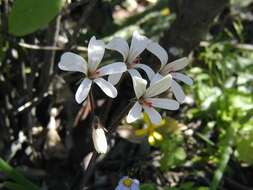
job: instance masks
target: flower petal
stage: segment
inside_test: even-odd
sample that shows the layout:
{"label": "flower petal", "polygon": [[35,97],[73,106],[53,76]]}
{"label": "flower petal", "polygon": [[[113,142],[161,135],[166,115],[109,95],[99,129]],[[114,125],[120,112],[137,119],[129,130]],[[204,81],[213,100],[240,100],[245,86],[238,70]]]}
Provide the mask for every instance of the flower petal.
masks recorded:
{"label": "flower petal", "polygon": [[74,53],[70,52],[67,52],[62,55],[59,64],[58,62],[58,66],[61,70],[68,71],[72,71],[81,72],[85,74],[87,74],[87,62],[80,56]]}
{"label": "flower petal", "polygon": [[138,103],[140,102],[136,102],[132,108],[130,110],[127,116],[126,121],[129,123],[133,122],[140,118],[141,116],[142,106]]}
{"label": "flower petal", "polygon": [[126,70],[128,71],[132,79],[134,76],[141,78],[142,78],[142,77],[139,72],[135,69],[130,69]]}
{"label": "flower petal", "polygon": [[141,128],[143,129],[139,129],[135,130],[135,135],[138,136],[144,136],[148,134],[148,132],[147,128]]}
{"label": "flower petal", "polygon": [[75,95],[75,98],[77,102],[78,103],[80,104],[81,103],[85,100],[88,95],[89,92],[92,84],[92,81],[90,79],[86,78],[81,82],[81,83],[78,88]]}
{"label": "flower petal", "polygon": [[133,179],[134,184],[139,185],[140,184],[139,180],[135,179]]}
{"label": "flower petal", "polygon": [[136,64],[135,63],[134,68],[140,68],[145,71],[145,72],[147,75],[150,81],[153,77],[154,77],[155,73],[148,65],[142,64]]}
{"label": "flower petal", "polygon": [[172,80],[171,83],[171,88],[174,95],[177,101],[180,101],[178,102],[183,103],[184,99],[185,99],[185,95],[183,91],[181,86],[174,80]]}
{"label": "flower petal", "polygon": [[96,40],[95,36],[94,36],[90,39],[88,47],[88,67],[90,71],[94,71],[96,70],[104,55],[105,47],[105,45],[103,41],[101,40]]}
{"label": "flower petal", "polygon": [[140,35],[136,30],[133,34],[130,48],[127,61],[128,63],[132,63],[146,48],[149,41],[147,38],[147,37]]}
{"label": "flower petal", "polygon": [[151,107],[143,106],[144,110],[148,115],[150,119],[153,124],[159,125],[162,119],[160,113],[155,110],[155,109]]}
{"label": "flower petal", "polygon": [[139,185],[140,184],[134,183],[133,183],[131,187],[131,190],[140,190]]}
{"label": "flower petal", "polygon": [[150,42],[147,47],[147,50],[154,54],[159,60],[160,58],[161,64],[161,69],[168,61],[168,55],[165,49],[157,43],[150,41]]}
{"label": "flower petal", "polygon": [[173,79],[176,79],[181,81],[185,83],[185,84],[192,85],[193,84],[193,80],[188,76],[184,74],[176,72],[172,72],[174,73],[171,73]]}
{"label": "flower petal", "polygon": [[129,190],[129,188],[124,186],[123,184],[119,184],[115,189],[116,190]]}
{"label": "flower petal", "polygon": [[112,50],[117,51],[122,54],[122,55],[124,59],[124,61],[126,61],[129,51],[129,47],[127,41],[125,39],[118,37],[114,37],[116,38],[113,38],[111,42],[108,44],[106,46],[107,49],[111,49]]}
{"label": "flower petal", "polygon": [[107,152],[108,148],[108,146],[105,134],[103,129],[101,128],[97,128],[96,130],[93,126],[92,133],[92,137],[95,150],[99,153],[105,154]]}
{"label": "flower petal", "polygon": [[138,100],[141,96],[143,96],[146,90],[147,81],[145,79],[135,76],[131,79],[133,80],[133,85],[135,93],[135,94]]}
{"label": "flower petal", "polygon": [[104,79],[102,78],[98,78],[94,80],[94,81],[101,89],[106,95],[112,98],[115,98],[117,95],[117,89],[110,83]]}
{"label": "flower petal", "polygon": [[153,107],[162,108],[162,109],[171,110],[175,110],[179,109],[179,103],[177,101],[169,99],[163,98],[147,98],[146,100],[149,102],[151,102]]}
{"label": "flower petal", "polygon": [[151,84],[147,90],[146,89],[145,97],[153,97],[162,93],[168,89],[169,89],[169,88],[171,84],[171,75],[168,75],[159,80]]}
{"label": "flower petal", "polygon": [[112,74],[108,76],[108,82],[109,82],[114,85],[115,85],[119,82],[121,78],[123,73],[118,73],[116,74]]}
{"label": "flower petal", "polygon": [[160,80],[164,77],[159,73],[156,73],[150,81],[150,85],[152,85],[159,80]]}
{"label": "flower petal", "polygon": [[185,58],[178,59],[168,64],[163,67],[161,72],[164,74],[167,74],[171,72],[181,70],[186,66],[190,63],[189,62],[188,58],[184,57]]}
{"label": "flower petal", "polygon": [[122,62],[116,62],[111,64],[110,64],[102,67],[97,70],[99,72],[99,76],[103,76],[112,74],[121,73],[125,72],[127,69],[126,64]]}

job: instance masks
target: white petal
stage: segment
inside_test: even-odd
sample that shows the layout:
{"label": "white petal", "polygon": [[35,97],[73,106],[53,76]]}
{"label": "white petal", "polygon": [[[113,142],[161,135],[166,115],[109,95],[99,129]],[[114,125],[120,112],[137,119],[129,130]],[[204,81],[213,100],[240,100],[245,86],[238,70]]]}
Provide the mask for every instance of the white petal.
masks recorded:
{"label": "white petal", "polygon": [[134,184],[139,185],[140,184],[139,180],[135,179],[133,179]]}
{"label": "white petal", "polygon": [[90,39],[88,47],[88,67],[90,71],[94,71],[96,70],[104,55],[105,47],[104,42],[101,40],[96,40],[95,36],[94,36]]}
{"label": "white petal", "polygon": [[184,74],[176,72],[172,72],[174,73],[171,73],[172,77],[173,78],[181,81],[185,83],[185,84],[192,85],[193,84],[193,80],[191,78]]}
{"label": "white petal", "polygon": [[122,55],[124,59],[124,61],[126,61],[129,51],[129,47],[127,41],[125,39],[117,37],[115,37],[115,39],[114,37],[110,43],[106,45],[106,48],[109,49],[117,51],[122,54]]}
{"label": "white petal", "polygon": [[103,76],[112,74],[121,73],[125,72],[127,69],[126,65],[124,64],[126,63],[120,62],[116,62],[111,64],[110,64],[102,67],[97,70],[99,72],[99,76]]}
{"label": "white petal", "polygon": [[139,72],[135,69],[130,69],[126,70],[128,71],[132,79],[134,76],[141,78],[142,78],[142,77]]}
{"label": "white petal", "polygon": [[137,101],[132,108],[130,110],[127,116],[126,121],[129,123],[133,122],[140,118],[141,116],[142,107],[141,106]]}
{"label": "white petal", "polygon": [[116,73],[118,74],[113,74],[108,76],[108,82],[109,82],[114,85],[115,85],[119,82],[121,78],[123,73]]}
{"label": "white petal", "polygon": [[101,89],[106,95],[112,98],[115,98],[117,95],[117,89],[110,83],[102,78],[98,78],[93,81],[101,88]]}
{"label": "white petal", "polygon": [[85,78],[81,83],[78,88],[75,95],[75,100],[76,98],[77,103],[79,103],[79,104],[83,102],[86,98],[87,97],[91,87],[92,81],[87,78]]}
{"label": "white petal", "polygon": [[185,99],[185,95],[182,89],[182,88],[176,81],[172,80],[171,83],[171,88],[174,95],[177,101],[180,101],[178,102],[183,103],[184,99]]}
{"label": "white petal", "polygon": [[69,52],[67,52],[62,55],[59,64],[58,62],[58,66],[61,70],[68,71],[74,71],[81,72],[87,74],[87,64],[85,60],[80,56],[76,54]]}
{"label": "white petal", "polygon": [[156,73],[150,81],[150,85],[152,85],[159,80],[160,80],[164,77],[159,73]]}
{"label": "white petal", "polygon": [[146,100],[149,102],[151,102],[153,107],[156,107],[168,110],[177,110],[179,107],[179,103],[177,101],[169,99],[161,98],[147,98]]}
{"label": "white petal", "polygon": [[164,74],[168,74],[170,72],[181,70],[186,66],[189,64],[189,60],[185,57],[180,59],[179,59],[172,62],[168,64],[163,67],[161,72]]}
{"label": "white petal", "polygon": [[135,63],[134,68],[140,68],[145,71],[145,72],[147,75],[150,81],[153,77],[154,77],[155,73],[148,65],[142,64],[136,64]]}
{"label": "white petal", "polygon": [[168,61],[168,55],[165,49],[157,43],[150,41],[150,42],[147,47],[147,50],[154,54],[159,60],[160,58],[161,63],[161,67],[163,67],[163,65],[165,65]]}
{"label": "white petal", "polygon": [[122,183],[118,185],[115,190],[131,190],[127,187],[125,187]]}
{"label": "white petal", "polygon": [[132,63],[135,59],[138,56],[146,49],[147,45],[149,42],[149,41],[146,37],[141,35],[136,31],[133,33],[130,49],[128,56],[127,62],[130,63]]}
{"label": "white petal", "polygon": [[96,151],[99,153],[105,154],[107,152],[108,148],[108,146],[105,134],[103,129],[101,128],[97,128],[96,130],[93,126],[92,133],[92,137],[94,146]]}
{"label": "white petal", "polygon": [[160,123],[162,119],[160,114],[155,109],[151,107],[143,106],[144,110],[148,115],[152,123],[157,125],[160,124]]}
{"label": "white petal", "polygon": [[141,96],[143,96],[146,90],[147,81],[145,79],[135,76],[131,79],[133,80],[133,85],[135,93],[135,94],[138,100]]}
{"label": "white petal", "polygon": [[133,183],[131,187],[131,190],[140,190],[139,185],[140,184],[134,183]]}
{"label": "white petal", "polygon": [[155,82],[150,85],[146,92],[145,97],[153,97],[160,94],[164,92],[168,89],[169,89],[169,88],[171,84],[171,75],[168,75],[159,80]]}

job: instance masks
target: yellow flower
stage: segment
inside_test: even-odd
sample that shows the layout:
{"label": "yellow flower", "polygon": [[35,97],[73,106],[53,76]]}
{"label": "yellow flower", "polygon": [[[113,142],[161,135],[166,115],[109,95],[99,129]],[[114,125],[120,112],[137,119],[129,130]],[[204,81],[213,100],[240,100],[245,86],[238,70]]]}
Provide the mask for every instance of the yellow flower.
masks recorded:
{"label": "yellow flower", "polygon": [[[159,125],[152,123],[148,115],[144,111],[143,116],[143,120],[146,125],[146,128],[140,129],[135,130],[135,135],[138,137],[147,136],[149,144],[151,145],[155,145],[157,141],[161,141],[164,139],[164,135],[160,132],[175,133],[180,131],[182,130],[180,129],[185,127],[185,125],[178,123],[178,121],[174,119],[168,117],[164,119],[162,119]],[[161,130],[161,128],[165,129],[166,130]]]}
{"label": "yellow flower", "polygon": [[147,127],[145,128],[136,130],[135,133],[136,136],[143,136],[147,135],[148,137],[148,141],[150,145],[153,145],[157,142],[155,141],[159,141],[163,140],[163,135],[158,131],[156,130],[159,128],[165,126],[166,122],[167,121],[163,119],[159,125],[156,125],[152,123],[148,115],[144,112],[143,114],[143,118],[144,122],[145,123]]}
{"label": "yellow flower", "polygon": [[168,16],[172,13],[171,12],[169,8],[165,8],[160,11],[160,12],[162,16]]}

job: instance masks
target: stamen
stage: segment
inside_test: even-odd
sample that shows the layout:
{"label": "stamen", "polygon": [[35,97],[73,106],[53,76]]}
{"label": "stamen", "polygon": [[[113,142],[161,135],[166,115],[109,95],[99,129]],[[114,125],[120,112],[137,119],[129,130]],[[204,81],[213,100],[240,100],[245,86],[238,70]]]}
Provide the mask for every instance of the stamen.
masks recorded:
{"label": "stamen", "polygon": [[124,182],[122,182],[125,187],[131,187],[131,186],[133,182],[133,180],[129,178],[127,178],[122,181]]}
{"label": "stamen", "polygon": [[151,108],[152,106],[153,108],[152,102],[150,102],[146,100],[143,98],[140,99],[140,100],[142,104],[146,106]]}
{"label": "stamen", "polygon": [[133,64],[140,64],[141,60],[141,57],[139,56],[137,57],[136,58],[133,62]]}
{"label": "stamen", "polygon": [[136,57],[134,61],[131,63],[127,63],[127,65],[128,69],[132,68],[132,66],[136,64],[140,64],[141,62],[141,57],[139,56],[137,57]]}
{"label": "stamen", "polygon": [[177,74],[173,72],[169,73],[173,76],[171,77],[175,77],[176,75]]}
{"label": "stamen", "polygon": [[93,72],[90,72],[89,74],[89,78],[93,79],[97,78],[100,73],[101,72],[97,70]]}

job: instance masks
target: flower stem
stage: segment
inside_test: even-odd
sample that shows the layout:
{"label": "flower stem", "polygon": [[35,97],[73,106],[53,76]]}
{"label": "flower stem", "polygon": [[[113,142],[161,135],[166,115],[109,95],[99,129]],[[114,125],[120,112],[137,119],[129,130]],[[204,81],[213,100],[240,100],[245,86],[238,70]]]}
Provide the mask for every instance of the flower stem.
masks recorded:
{"label": "flower stem", "polygon": [[[85,186],[90,178],[94,170],[95,165],[96,161],[97,158],[99,154],[95,151],[93,151],[92,156],[90,160],[86,169],[85,174],[80,184],[80,190],[82,190]],[[108,132],[110,133],[114,132],[114,131],[120,122],[125,116],[131,107],[133,103],[131,100],[126,106],[118,115],[118,117],[113,120],[111,124],[108,128]],[[96,117],[95,115],[94,108],[94,97],[93,99],[92,91],[90,91],[89,95],[89,99],[91,106],[91,111],[92,127],[94,127],[94,123],[96,122],[93,122]]]}
{"label": "flower stem", "polygon": [[[93,151],[91,159],[89,161],[87,168],[86,168],[84,176],[81,182],[80,183],[80,188],[78,189],[82,190],[85,186],[90,178],[91,174],[92,175],[96,161],[97,158],[99,154],[95,151]],[[90,119],[91,117],[91,125],[92,129],[94,126],[95,128],[96,122],[94,122],[96,118],[95,111],[95,103],[93,95],[92,89],[90,89],[89,96],[88,95],[91,110],[90,115],[91,113]]]}
{"label": "flower stem", "polygon": [[94,119],[95,113],[95,103],[92,90],[91,88],[89,94],[89,99],[91,111],[91,118],[92,124]]}
{"label": "flower stem", "polygon": [[80,184],[80,188],[78,189],[83,190],[91,176],[94,170],[95,165],[96,161],[97,158],[99,154],[95,151],[93,151],[92,155],[87,167],[83,178]]}
{"label": "flower stem", "polygon": [[119,113],[117,118],[114,119],[109,127],[107,128],[110,133],[113,132],[114,132],[114,131],[119,124],[121,120],[125,117],[127,113],[133,104],[133,103],[134,102],[130,101],[123,110]]}

